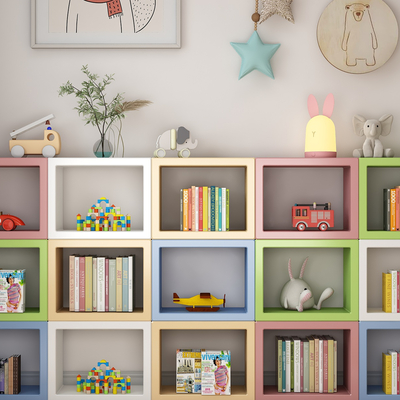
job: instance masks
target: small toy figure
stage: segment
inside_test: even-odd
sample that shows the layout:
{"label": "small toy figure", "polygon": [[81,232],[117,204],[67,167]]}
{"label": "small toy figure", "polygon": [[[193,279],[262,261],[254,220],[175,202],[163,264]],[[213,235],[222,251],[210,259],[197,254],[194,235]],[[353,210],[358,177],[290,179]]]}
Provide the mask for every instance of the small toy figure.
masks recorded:
{"label": "small toy figure", "polygon": [[[325,203],[319,204],[315,203],[309,204],[295,204],[292,208],[292,226],[296,228],[300,231],[303,231],[307,228],[317,228],[321,231],[325,231],[329,228],[334,228],[334,212],[331,208],[331,203]],[[317,207],[324,207],[321,209],[317,209]]]}
{"label": "small toy figure", "polygon": [[294,310],[301,312],[305,309],[316,308],[314,309],[320,310],[323,301],[331,297],[334,292],[332,288],[326,288],[321,295],[317,305],[316,306],[311,289],[311,287],[302,279],[305,267],[308,260],[307,256],[302,266],[299,278],[293,278],[291,266],[291,261],[289,258],[288,269],[290,280],[284,286],[281,292],[280,303],[285,309]]}
{"label": "small toy figure", "polygon": [[191,138],[190,131],[183,127],[179,127],[177,130],[173,129],[167,131],[162,134],[157,138],[156,145],[156,149],[153,155],[157,158],[163,158],[166,154],[166,150],[178,150],[178,157],[182,158],[186,158],[190,156],[190,150],[188,149],[193,149],[197,147],[198,143],[197,139],[193,141]]}
{"label": "small toy figure", "polygon": [[8,231],[15,230],[17,226],[24,226],[25,224],[21,219],[15,216],[8,214],[3,214],[3,212],[0,212],[0,226],[2,226],[4,230]]}
{"label": "small toy figure", "polygon": [[197,295],[190,298],[180,298],[175,292],[173,295],[173,302],[176,303],[191,306],[185,309],[192,312],[201,312],[199,311],[213,312],[218,311],[221,307],[214,307],[222,304],[225,309],[225,294],[223,299],[218,299],[213,296],[209,293],[201,293]]}
{"label": "small toy figure", "polygon": [[390,134],[393,119],[393,115],[385,114],[379,120],[373,119],[366,120],[363,116],[357,115],[353,116],[353,125],[355,133],[360,136],[365,136],[365,140],[362,149],[355,149],[353,152],[353,157],[394,157],[394,152],[391,148],[384,149],[383,145],[379,139],[380,136],[386,136]]}

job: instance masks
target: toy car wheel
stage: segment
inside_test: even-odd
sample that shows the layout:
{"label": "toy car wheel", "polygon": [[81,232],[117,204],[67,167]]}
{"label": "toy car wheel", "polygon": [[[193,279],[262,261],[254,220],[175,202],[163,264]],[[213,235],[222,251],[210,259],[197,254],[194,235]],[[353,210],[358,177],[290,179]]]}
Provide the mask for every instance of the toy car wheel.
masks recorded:
{"label": "toy car wheel", "polygon": [[297,230],[302,231],[304,231],[306,229],[306,225],[303,223],[299,223],[297,226]]}
{"label": "toy car wheel", "polygon": [[321,223],[318,228],[319,228],[320,231],[326,231],[328,229],[328,225],[325,223]]}
{"label": "toy car wheel", "polygon": [[187,149],[183,149],[178,152],[178,157],[183,158],[188,158],[190,155],[190,150],[186,148]]}
{"label": "toy car wheel", "polygon": [[19,145],[15,145],[17,146],[13,146],[11,150],[11,155],[16,158],[20,158],[24,156],[25,152],[23,147]]}
{"label": "toy car wheel", "polygon": [[43,147],[42,151],[42,155],[47,158],[51,158],[55,156],[56,152],[55,148],[54,147],[50,145],[47,145]]}
{"label": "toy car wheel", "polygon": [[154,156],[157,158],[161,158],[165,157],[166,153],[165,149],[161,148],[157,148],[154,152]]}
{"label": "toy car wheel", "polygon": [[3,225],[4,230],[8,231],[15,230],[16,228],[15,223],[10,219],[5,219],[3,222],[2,227]]}

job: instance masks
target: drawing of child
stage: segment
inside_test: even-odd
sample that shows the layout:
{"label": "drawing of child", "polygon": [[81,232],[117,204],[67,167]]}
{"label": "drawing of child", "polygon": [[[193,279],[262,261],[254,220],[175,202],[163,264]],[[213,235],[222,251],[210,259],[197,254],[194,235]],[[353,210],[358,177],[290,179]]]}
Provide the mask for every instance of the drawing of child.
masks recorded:
{"label": "drawing of child", "polygon": [[21,300],[21,288],[19,284],[20,283],[14,283],[14,279],[11,275],[7,277],[7,281],[10,285],[7,291],[8,300],[7,305],[7,312],[10,313],[17,312],[17,310]]}
{"label": "drawing of child", "polygon": [[214,358],[214,363],[217,367],[217,368],[214,372],[215,378],[215,382],[214,387],[215,391],[215,395],[224,395],[229,381],[228,370],[228,369],[225,365],[221,365],[221,361],[219,357]]}

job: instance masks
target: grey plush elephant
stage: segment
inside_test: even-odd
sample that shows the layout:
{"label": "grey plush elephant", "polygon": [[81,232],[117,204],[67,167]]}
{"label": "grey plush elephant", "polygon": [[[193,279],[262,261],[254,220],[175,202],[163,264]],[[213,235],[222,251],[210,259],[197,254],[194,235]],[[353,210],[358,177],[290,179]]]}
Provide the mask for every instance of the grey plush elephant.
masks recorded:
{"label": "grey plush elephant", "polygon": [[305,309],[315,308],[319,310],[322,306],[322,302],[332,296],[334,292],[332,288],[327,288],[323,291],[317,304],[315,304],[314,298],[310,286],[302,279],[305,267],[308,260],[308,256],[303,263],[299,277],[300,278],[293,278],[291,266],[291,261],[289,258],[288,269],[290,280],[284,286],[281,292],[280,302],[282,307],[286,309],[295,310],[301,312]]}
{"label": "grey plush elephant", "polygon": [[178,150],[178,156],[182,158],[190,156],[190,149],[196,148],[198,143],[197,139],[193,141],[190,135],[190,131],[183,127],[179,127],[177,130],[173,129],[167,131],[160,135],[157,140],[156,145],[156,149],[154,153],[154,157],[161,158],[166,155],[166,150]]}
{"label": "grey plush elephant", "polygon": [[363,117],[359,115],[355,115],[353,118],[353,125],[355,133],[360,136],[365,135],[365,140],[362,149],[355,149],[353,152],[353,157],[393,157],[394,153],[392,149],[384,149],[379,137],[382,136],[386,136],[390,133],[393,120],[393,116],[385,113],[379,120],[371,119],[367,120]]}

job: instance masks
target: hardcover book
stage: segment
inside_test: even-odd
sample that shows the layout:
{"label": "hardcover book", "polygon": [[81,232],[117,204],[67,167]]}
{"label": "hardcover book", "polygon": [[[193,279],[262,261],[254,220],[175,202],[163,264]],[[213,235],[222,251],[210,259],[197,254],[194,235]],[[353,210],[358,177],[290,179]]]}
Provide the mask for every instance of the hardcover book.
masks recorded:
{"label": "hardcover book", "polygon": [[231,356],[230,351],[202,351],[201,356],[201,395],[231,395]]}

